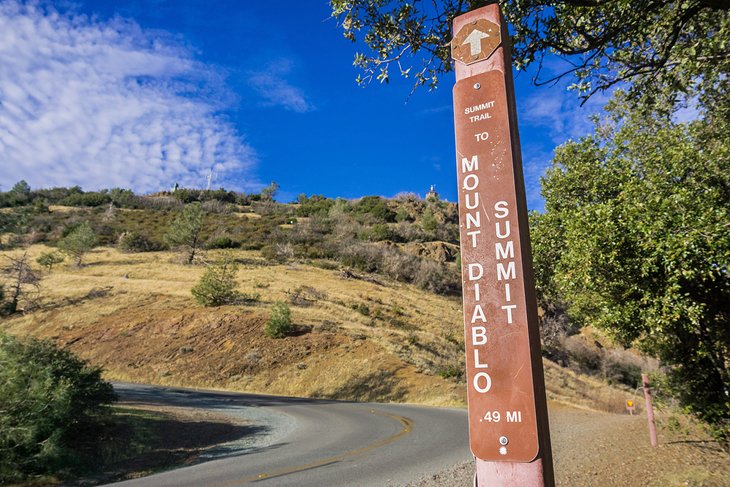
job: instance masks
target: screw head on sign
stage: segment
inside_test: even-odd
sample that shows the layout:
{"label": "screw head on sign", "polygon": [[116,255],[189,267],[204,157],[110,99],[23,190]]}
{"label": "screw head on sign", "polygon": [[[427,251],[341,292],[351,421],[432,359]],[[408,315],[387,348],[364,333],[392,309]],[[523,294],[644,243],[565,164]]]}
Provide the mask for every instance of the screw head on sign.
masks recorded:
{"label": "screw head on sign", "polygon": [[501,436],[499,439],[499,441],[502,446],[506,446],[507,445],[509,441],[507,437],[505,436]]}
{"label": "screw head on sign", "polygon": [[480,83],[475,83],[474,85],[474,89],[478,89],[476,90],[480,89],[481,86]]}
{"label": "screw head on sign", "polygon": [[502,455],[506,455],[507,453],[507,448],[503,446],[501,448],[500,446],[499,453]]}

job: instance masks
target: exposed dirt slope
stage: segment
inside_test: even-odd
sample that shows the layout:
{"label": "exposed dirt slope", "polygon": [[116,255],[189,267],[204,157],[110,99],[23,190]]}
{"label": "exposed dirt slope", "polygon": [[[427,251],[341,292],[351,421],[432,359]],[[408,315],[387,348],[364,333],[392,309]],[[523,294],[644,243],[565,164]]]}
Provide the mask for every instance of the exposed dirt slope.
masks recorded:
{"label": "exposed dirt slope", "polygon": [[[220,388],[277,394],[375,401],[398,401],[442,405],[464,405],[464,388],[454,371],[463,370],[463,341],[460,299],[433,295],[412,286],[372,276],[360,276],[307,265],[270,265],[257,252],[235,251],[231,255],[241,263],[238,279],[241,291],[261,295],[254,305],[205,308],[196,304],[189,291],[203,272],[203,266],[183,266],[171,252],[124,254],[105,248],[90,253],[83,268],[59,267],[42,280],[43,305],[39,310],[0,321],[0,328],[11,333],[50,337],[106,369],[107,378],[160,384]],[[582,407],[621,411],[626,393],[546,361],[549,398]],[[282,339],[267,338],[263,331],[272,302],[289,301],[297,333]],[[46,249],[40,245],[30,248],[33,257]],[[207,259],[214,259],[218,254],[208,252]]]}

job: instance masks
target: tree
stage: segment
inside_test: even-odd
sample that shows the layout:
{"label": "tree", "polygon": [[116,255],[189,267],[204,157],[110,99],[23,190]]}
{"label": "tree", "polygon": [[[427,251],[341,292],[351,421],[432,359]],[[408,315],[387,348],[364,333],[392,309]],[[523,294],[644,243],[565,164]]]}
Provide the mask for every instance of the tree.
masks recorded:
{"label": "tree", "polygon": [[199,281],[190,291],[198,303],[206,307],[213,306],[218,306],[235,302],[239,295],[236,290],[237,284],[235,280],[238,268],[235,264],[226,259],[222,262],[208,267]]}
{"label": "tree", "polygon": [[[9,263],[1,270],[9,282],[9,301],[0,305],[0,314],[12,314],[16,312],[21,299],[25,299],[28,302],[32,302],[39,289],[40,278],[30,266],[28,252],[24,252],[21,257],[4,256]],[[4,297],[0,297],[1,302]]]}
{"label": "tree", "polygon": [[[537,84],[551,83],[567,75],[575,75],[574,87],[584,98],[620,83],[630,84],[632,97],[642,95],[644,99],[672,97],[676,92],[702,93],[728,83],[726,74],[730,69],[730,3],[725,0],[553,0],[506,0],[500,3],[511,29],[515,67],[521,70],[536,62],[537,68],[533,80]],[[391,66],[396,66],[402,76],[415,78],[415,87],[426,85],[435,89],[440,75],[453,70],[450,54],[451,24],[453,18],[467,11],[494,2],[489,0],[446,0],[430,2],[414,2],[410,0],[375,2],[368,0],[329,0],[333,16],[337,18],[346,38],[354,42],[360,34],[370,53],[356,53],[354,64],[363,70],[357,82],[368,83],[374,79],[388,83]],[[543,73],[543,64],[550,55],[556,55],[567,62],[562,65],[569,66],[554,77],[555,63]]]}
{"label": "tree", "polygon": [[109,414],[106,406],[116,399],[112,386],[101,379],[101,368],[90,366],[68,351],[60,349],[50,342],[33,339],[19,339],[0,332],[0,484],[15,483],[26,477],[55,473],[73,468],[84,453],[98,456],[96,444],[102,433],[101,421]]}
{"label": "tree", "polygon": [[35,261],[40,265],[46,267],[49,272],[51,271],[53,266],[62,262],[66,259],[61,253],[55,251],[51,251],[42,253]]}
{"label": "tree", "polygon": [[272,181],[270,185],[262,189],[261,194],[261,200],[268,202],[273,202],[274,198],[280,187],[276,182]]}
{"label": "tree", "polygon": [[434,232],[438,227],[438,222],[434,215],[432,210],[430,208],[426,208],[423,213],[421,219],[421,226],[425,232]]}
{"label": "tree", "polygon": [[730,439],[730,315],[727,304],[730,300],[730,121],[710,113],[690,123],[675,123],[667,116],[646,117],[642,113],[627,110],[620,99],[610,107],[611,116],[597,126],[595,134],[576,142],[568,142],[557,150],[554,162],[543,181],[546,213],[532,216],[536,275],[540,291],[567,304],[570,317],[580,323],[597,325],[625,345],[634,344],[660,359],[669,369],[670,384],[686,408],[714,426],[719,438]]}
{"label": "tree", "polygon": [[83,257],[86,253],[93,249],[97,242],[96,236],[89,222],[87,221],[78,226],[59,242],[58,247],[64,252],[73,258],[76,266],[81,266]]}
{"label": "tree", "polygon": [[196,253],[201,249],[203,244],[201,236],[205,213],[200,202],[194,202],[185,206],[182,211],[171,224],[165,237],[165,241],[172,247],[180,248],[184,251],[187,264],[192,264],[194,260]]}

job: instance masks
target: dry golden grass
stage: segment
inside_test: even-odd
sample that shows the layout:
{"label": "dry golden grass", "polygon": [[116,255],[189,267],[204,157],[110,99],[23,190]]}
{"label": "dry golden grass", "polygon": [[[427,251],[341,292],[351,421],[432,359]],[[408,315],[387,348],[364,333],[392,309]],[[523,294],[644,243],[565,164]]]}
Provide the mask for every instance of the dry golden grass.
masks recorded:
{"label": "dry golden grass", "polygon": [[[260,301],[251,305],[204,308],[195,303],[189,291],[204,272],[204,266],[183,266],[176,254],[169,252],[123,254],[112,248],[98,248],[84,257],[85,266],[78,268],[63,263],[42,279],[42,308],[30,314],[13,316],[0,322],[0,329],[16,334],[51,338],[105,369],[108,378],[171,385],[221,388],[290,395],[346,399],[411,402],[438,405],[464,405],[464,385],[438,375],[442,367],[463,365],[463,337],[460,299],[429,294],[413,286],[378,278],[376,282],[342,277],[341,272],[304,265],[270,265],[255,251],[208,251],[204,260],[212,261],[226,255],[241,262],[238,275],[239,291],[260,294]],[[625,400],[622,392],[545,362],[550,398],[578,406],[610,410]],[[263,329],[271,303],[290,300],[292,293],[302,285],[317,290],[315,299],[291,305],[292,318],[299,332],[280,341],[263,336]],[[32,259],[50,249],[38,244],[27,250]]]}

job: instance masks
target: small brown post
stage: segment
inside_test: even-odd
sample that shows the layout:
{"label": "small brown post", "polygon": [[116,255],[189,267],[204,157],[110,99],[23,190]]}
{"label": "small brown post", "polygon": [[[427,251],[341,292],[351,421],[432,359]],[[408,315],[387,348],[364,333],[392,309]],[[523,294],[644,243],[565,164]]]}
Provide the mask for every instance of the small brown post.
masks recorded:
{"label": "small brown post", "polygon": [[658,446],[657,436],[652,403],[652,396],[650,388],[649,379],[648,374],[642,374],[642,380],[645,399],[645,405],[646,409],[650,440],[651,445],[654,447]]}
{"label": "small brown post", "polygon": [[516,114],[508,29],[496,2],[454,18],[453,26],[452,55],[455,61],[456,83],[453,89],[459,199],[463,298],[470,447],[476,459],[475,486],[480,487],[553,487],[554,479],[532,264],[526,201]]}

